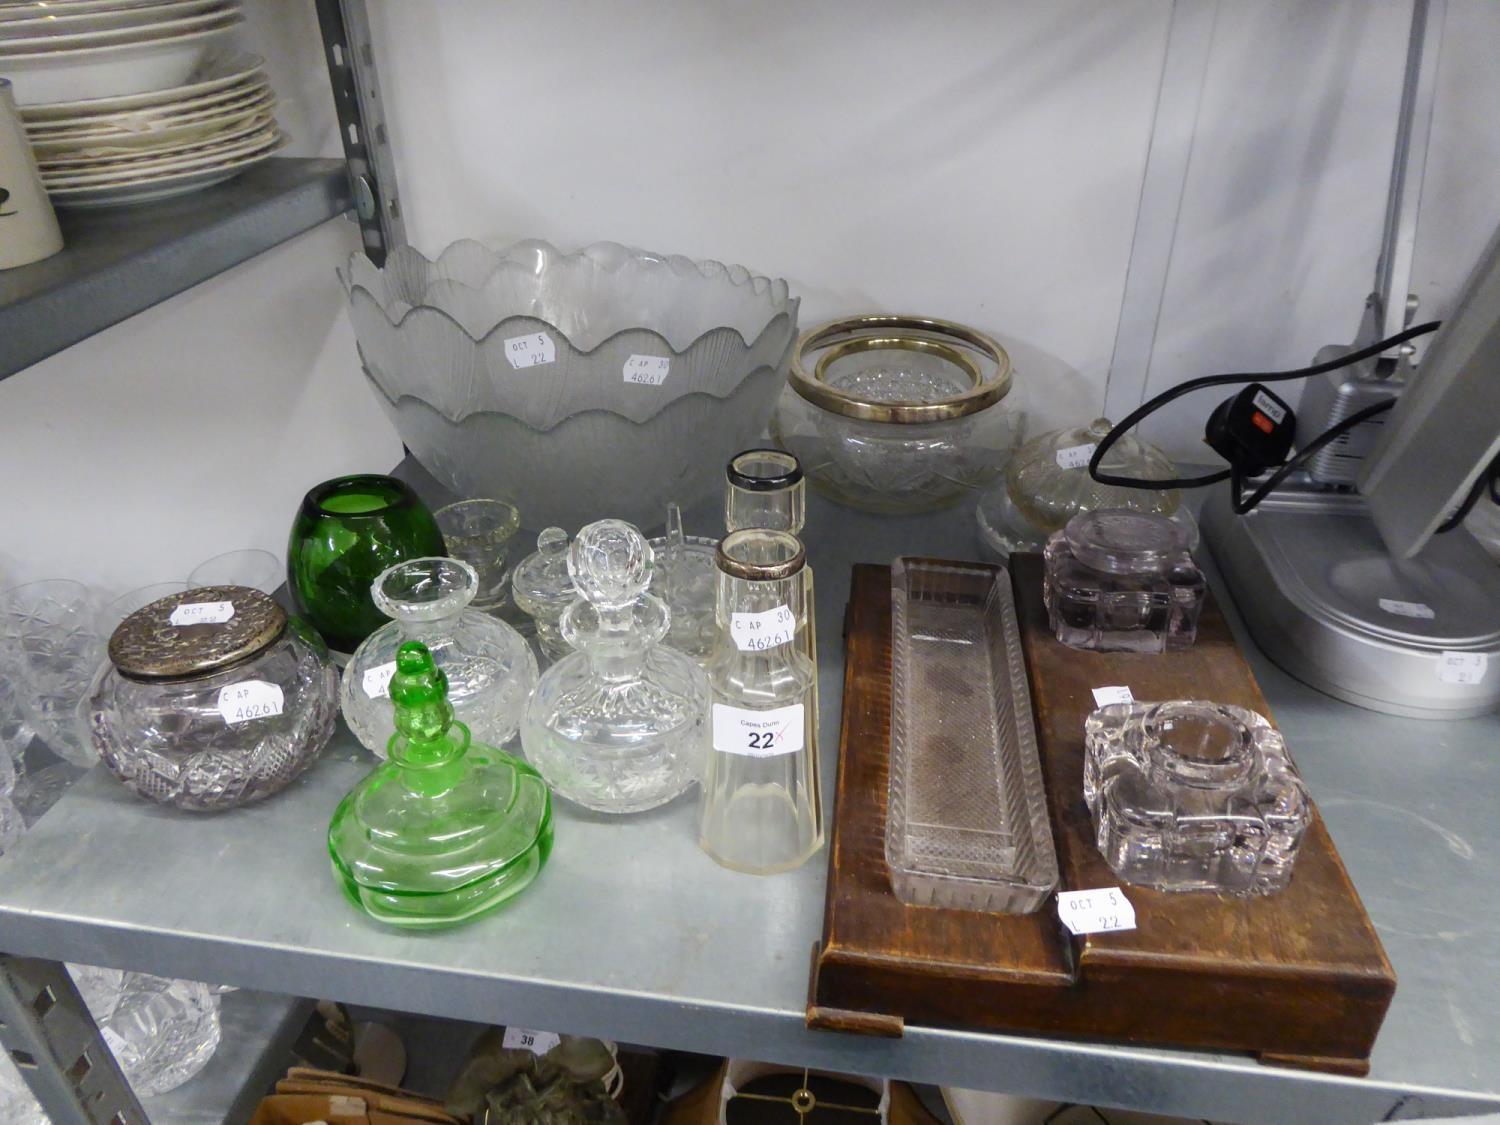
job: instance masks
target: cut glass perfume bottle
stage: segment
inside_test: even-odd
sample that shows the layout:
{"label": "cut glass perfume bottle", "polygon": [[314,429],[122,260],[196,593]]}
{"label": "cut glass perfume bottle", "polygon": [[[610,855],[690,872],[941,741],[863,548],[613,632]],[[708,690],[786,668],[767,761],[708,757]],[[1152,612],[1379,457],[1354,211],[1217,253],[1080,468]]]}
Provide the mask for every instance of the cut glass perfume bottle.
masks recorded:
{"label": "cut glass perfume bottle", "polygon": [[646,592],[653,575],[653,550],[635,527],[618,520],[603,520],[585,526],[574,540],[568,555],[568,572],[580,596],[563,612],[561,634],[576,651],[560,660],[543,675],[527,708],[521,734],[526,754],[558,794],[593,810],[617,814],[644,811],[676,798],[700,778],[707,744],[708,688],[704,673],[694,660],[661,642],[670,627],[666,604]]}
{"label": "cut glass perfume bottle", "polygon": [[1187,549],[1185,532],[1179,525],[1159,515],[1123,510],[1104,510],[1078,514],[1050,538],[1045,553],[1044,597],[1051,627],[1058,640],[1074,648],[1113,651],[1158,652],[1192,646],[1207,587],[1202,574]]}
{"label": "cut glass perfume bottle", "polygon": [[335,876],[352,902],[378,921],[406,927],[439,927],[470,920],[519,893],[535,879],[549,855],[552,843],[551,797],[540,775],[527,764],[493,746],[471,741],[470,731],[453,717],[445,677],[424,645],[414,641],[402,644],[389,687],[397,729],[389,744],[389,757],[345,796],[333,816],[327,837]]}
{"label": "cut glass perfume bottle", "polygon": [[1212,891],[1234,896],[1275,893],[1287,885],[1312,812],[1309,796],[1279,734],[1261,715],[1241,708],[1204,701],[1112,704],[1094,712],[1086,722],[1084,796],[1093,818],[1098,848],[1112,869],[1125,881],[1169,891]]}
{"label": "cut glass perfume bottle", "polygon": [[718,640],[708,668],[712,699],[712,744],[700,802],[699,844],[720,865],[754,874],[769,874],[799,867],[822,847],[823,833],[818,774],[816,667],[799,644],[798,607],[803,603],[804,549],[790,532],[766,529],[745,529],[729,533],[720,543],[718,557]]}
{"label": "cut glass perfume bottle", "polygon": [[372,599],[391,620],[358,647],[344,672],[341,691],[344,716],[351,730],[367,748],[382,756],[395,729],[387,684],[395,670],[397,649],[407,640],[421,640],[446,678],[449,704],[477,741],[501,746],[515,735],[527,697],[538,680],[537,660],[525,640],[507,623],[470,607],[479,585],[475,570],[465,562],[450,558],[422,558],[399,563],[382,573],[371,588]]}

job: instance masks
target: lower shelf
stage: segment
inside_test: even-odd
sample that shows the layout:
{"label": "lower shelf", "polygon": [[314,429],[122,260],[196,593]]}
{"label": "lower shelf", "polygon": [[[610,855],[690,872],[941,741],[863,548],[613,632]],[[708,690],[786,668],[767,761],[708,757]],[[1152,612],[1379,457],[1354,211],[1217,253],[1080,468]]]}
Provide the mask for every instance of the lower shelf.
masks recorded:
{"label": "lower shelf", "polygon": [[189,1082],[165,1094],[141,1099],[152,1125],[241,1125],[248,1120],[266,1089],[285,1071],[288,1053],[312,1010],[313,1001],[275,994],[240,990],[223,995],[221,1009],[222,1036],[220,1045],[208,1065]]}

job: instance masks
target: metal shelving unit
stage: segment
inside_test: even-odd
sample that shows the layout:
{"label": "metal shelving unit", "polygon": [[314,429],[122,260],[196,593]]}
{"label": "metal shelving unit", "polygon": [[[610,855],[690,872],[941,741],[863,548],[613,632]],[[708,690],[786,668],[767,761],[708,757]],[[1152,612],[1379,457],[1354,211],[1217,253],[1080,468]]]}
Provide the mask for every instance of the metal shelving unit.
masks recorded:
{"label": "metal shelving unit", "polygon": [[[1500,1027],[1488,1015],[1500,1007],[1500,977],[1474,968],[1500,963],[1500,934],[1481,907],[1500,883],[1500,844],[1490,808],[1500,780],[1493,718],[1432,725],[1365,712],[1320,696],[1266,664],[1239,634],[1401,979],[1366,1080],[1267,1067],[1246,1057],[914,1027],[895,1040],[807,1030],[804,1021],[809,953],[820,931],[825,887],[824,857],[789,875],[758,879],[720,869],[697,848],[692,800],[626,820],[589,816],[558,803],[555,849],[543,877],[511,906],[476,924],[441,933],[409,934],[378,927],[345,903],[328,869],[324,832],[333,807],[374,760],[344,732],[299,784],[263,804],[208,818],[145,806],[100,769],[80,780],[0,864],[0,936],[11,953],[96,962],[480,1022],[514,1023],[659,1046],[1243,1122],[1349,1122],[1500,1111]],[[969,510],[906,520],[862,516],[812,499],[807,540],[819,571],[821,751],[830,793],[838,741],[843,658],[840,624],[852,561],[885,561],[903,552],[964,558],[976,553]]]}
{"label": "metal shelving unit", "polygon": [[227,1125],[248,1120],[261,1096],[283,1074],[288,1053],[312,1011],[312,1002],[295,997],[242,990],[225,994],[221,999],[221,1044],[208,1064],[195,1078],[173,1091],[141,1100],[152,1125]]}
{"label": "metal shelving unit", "polygon": [[0,380],[62,349],[208,279],[352,208],[347,167],[342,160],[276,157],[228,182],[191,195],[142,206],[59,212],[66,248],[48,259],[0,273]]}

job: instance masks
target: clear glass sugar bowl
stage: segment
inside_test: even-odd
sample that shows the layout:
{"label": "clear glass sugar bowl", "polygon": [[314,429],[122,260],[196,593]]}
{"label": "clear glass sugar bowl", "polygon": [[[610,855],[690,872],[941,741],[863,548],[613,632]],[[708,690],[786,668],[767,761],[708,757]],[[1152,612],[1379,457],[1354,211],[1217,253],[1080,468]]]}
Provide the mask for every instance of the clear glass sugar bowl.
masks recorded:
{"label": "clear glass sugar bowl", "polygon": [[1093,712],[1085,726],[1084,797],[1092,815],[1098,848],[1113,871],[1127,882],[1168,891],[1206,891],[1240,897],[1278,892],[1289,883],[1299,848],[1312,817],[1311,801],[1281,736],[1262,715],[1239,707],[1202,701],[1112,704]]}
{"label": "clear glass sugar bowl", "polygon": [[270,596],[247,587],[219,586],[187,590],[158,600],[131,614],[114,630],[108,646],[109,661],[96,678],[88,703],[93,740],[105,765],[134,793],[155,801],[197,811],[214,811],[238,806],[277,793],[310,766],[333,733],[338,712],[338,671],[321,639],[298,618],[290,618]]}
{"label": "clear glass sugar bowl", "polygon": [[554,661],[571,651],[568,643],[563,639],[560,628],[561,615],[577,596],[568,572],[568,534],[561,528],[549,527],[538,535],[537,550],[516,565],[512,578],[513,598],[517,607],[534,618],[538,648],[544,660]]}
{"label": "clear glass sugar bowl", "polygon": [[429,557],[400,562],[382,573],[371,586],[373,601],[391,620],[361,643],[344,672],[341,694],[344,716],[351,730],[367,748],[382,758],[396,726],[388,687],[401,643],[410,640],[423,642],[447,680],[449,704],[476,741],[501,747],[515,735],[526,700],[537,681],[537,660],[525,640],[510,624],[470,607],[479,587],[476,571],[460,559]]}
{"label": "clear glass sugar bowl", "polygon": [[559,795],[588,808],[607,813],[638,813],[675,799],[700,778],[707,750],[709,690],[705,674],[693,659],[660,642],[668,631],[670,615],[664,602],[646,592],[653,575],[653,550],[635,527],[622,521],[604,520],[583,527],[569,549],[568,570],[580,596],[563,612],[561,634],[576,649],[545,672],[526,710],[521,736],[527,757]]}

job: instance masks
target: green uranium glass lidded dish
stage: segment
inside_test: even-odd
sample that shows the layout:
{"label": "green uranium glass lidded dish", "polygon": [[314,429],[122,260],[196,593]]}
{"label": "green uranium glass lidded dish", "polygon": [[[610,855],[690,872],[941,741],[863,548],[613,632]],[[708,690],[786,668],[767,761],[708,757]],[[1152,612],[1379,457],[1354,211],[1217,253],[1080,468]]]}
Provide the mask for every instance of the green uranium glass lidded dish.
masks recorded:
{"label": "green uranium glass lidded dish", "polygon": [[350,791],[337,807],[329,827],[328,843],[335,876],[351,901],[376,920],[401,927],[436,928],[468,921],[500,905],[529,886],[545,864],[552,846],[551,794],[541,776],[526,763],[491,746],[472,742],[467,727],[453,718],[445,678],[423,643],[412,641],[401,646],[390,685],[397,731],[388,745],[389,758]]}
{"label": "green uranium glass lidded dish", "polygon": [[444,539],[432,514],[407,484],[394,478],[380,475],[356,475],[327,480],[306,493],[292,527],[287,552],[288,587],[298,611],[314,626],[337,653],[351,654],[367,636],[386,623],[386,617],[374,604],[370,586],[388,568],[407,559],[446,555]]}

